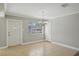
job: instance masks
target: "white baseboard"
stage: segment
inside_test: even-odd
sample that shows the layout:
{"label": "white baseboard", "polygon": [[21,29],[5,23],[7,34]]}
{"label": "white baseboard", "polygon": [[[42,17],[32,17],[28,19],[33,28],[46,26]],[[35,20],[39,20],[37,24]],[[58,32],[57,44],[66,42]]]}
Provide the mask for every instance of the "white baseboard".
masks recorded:
{"label": "white baseboard", "polygon": [[43,40],[37,40],[39,41],[34,41],[30,42],[22,43],[22,45],[27,45],[28,44],[40,42],[45,41]]}
{"label": "white baseboard", "polygon": [[49,41],[54,44],[55,44],[68,48],[79,51],[79,48],[76,48],[65,44],[56,42],[53,42]]}
{"label": "white baseboard", "polygon": [[3,49],[9,47],[7,46],[3,46],[5,47],[0,47],[0,49]]}
{"label": "white baseboard", "polygon": [[[49,41],[50,42],[54,44],[59,45],[64,47],[73,49],[79,51],[79,48],[77,48],[67,45],[62,43],[54,42]],[[28,44],[40,42],[44,41],[48,41],[49,40],[37,40],[39,41],[34,41],[30,42],[22,43],[22,45],[27,45]],[[5,47],[0,47],[0,49],[3,49],[9,47],[7,46],[3,46]]]}
{"label": "white baseboard", "polygon": [[[35,41],[23,43],[20,45],[25,45],[33,43],[41,42],[45,40],[37,40],[39,41]],[[0,49],[3,49],[9,47],[7,46],[3,46],[5,47],[0,47]]]}

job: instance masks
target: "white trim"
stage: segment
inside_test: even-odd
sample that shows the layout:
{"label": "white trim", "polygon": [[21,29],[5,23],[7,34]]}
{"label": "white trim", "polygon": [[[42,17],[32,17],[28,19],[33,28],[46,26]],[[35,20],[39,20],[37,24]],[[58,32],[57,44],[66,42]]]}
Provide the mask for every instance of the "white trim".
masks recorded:
{"label": "white trim", "polygon": [[46,40],[40,40],[36,41],[28,42],[21,44],[24,45],[35,43],[44,41]]}
{"label": "white trim", "polygon": [[8,4],[4,3],[4,10],[5,14],[7,10],[7,5]]}
{"label": "white trim", "polygon": [[48,41],[54,44],[56,44],[64,47],[73,49],[79,51],[79,48],[73,47],[62,43],[54,42]]}
{"label": "white trim", "polygon": [[53,27],[52,23],[54,22],[51,22],[51,41],[48,42],[52,42],[52,38],[54,38],[53,31]]}
{"label": "white trim", "polygon": [[0,49],[3,49],[9,47],[7,46],[3,46],[5,47],[0,47]]}
{"label": "white trim", "polygon": [[7,46],[8,48],[8,19],[6,19],[6,32],[7,40],[6,38]]}
{"label": "white trim", "polygon": [[21,20],[21,46],[23,42],[23,20]]}

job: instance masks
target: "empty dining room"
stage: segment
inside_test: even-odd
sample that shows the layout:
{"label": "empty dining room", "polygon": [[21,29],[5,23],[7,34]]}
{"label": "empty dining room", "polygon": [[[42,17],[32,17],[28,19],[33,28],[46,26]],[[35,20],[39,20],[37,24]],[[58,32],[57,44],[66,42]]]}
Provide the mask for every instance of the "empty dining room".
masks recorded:
{"label": "empty dining room", "polygon": [[0,3],[0,56],[79,56],[79,3]]}

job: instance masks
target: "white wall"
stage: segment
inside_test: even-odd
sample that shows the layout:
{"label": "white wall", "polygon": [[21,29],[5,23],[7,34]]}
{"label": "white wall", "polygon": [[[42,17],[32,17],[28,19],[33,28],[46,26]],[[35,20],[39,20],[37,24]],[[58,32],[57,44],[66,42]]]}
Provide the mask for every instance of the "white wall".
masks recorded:
{"label": "white wall", "polygon": [[0,18],[0,47],[5,47],[7,45],[7,41],[5,40],[7,40],[6,31],[6,20],[4,18]]}
{"label": "white wall", "polygon": [[24,29],[23,30],[23,41],[24,43],[29,42],[37,41],[41,40],[45,40],[43,38],[43,34],[41,33],[29,33],[29,31],[28,27],[30,23],[36,21],[34,22],[38,22],[40,20],[29,19],[25,19],[27,20],[22,20],[24,21],[23,24]]}
{"label": "white wall", "polygon": [[34,22],[35,21],[39,21],[39,19],[31,18],[26,18],[14,16],[6,16],[8,21],[9,18],[9,20],[12,19],[19,20],[23,20],[23,43],[33,42],[34,41],[44,40],[43,37],[42,33],[32,33],[34,34],[30,33],[29,32],[28,26],[30,22],[31,24],[32,20]]}
{"label": "white wall", "polygon": [[0,3],[0,47],[5,47],[7,45],[7,41],[5,40],[7,40],[6,31],[6,24],[5,15],[4,8],[4,4],[2,3]]}
{"label": "white wall", "polygon": [[70,15],[58,18],[54,19],[52,19],[52,42],[56,42],[60,43],[71,46],[77,48],[79,48],[79,13],[71,15]]}

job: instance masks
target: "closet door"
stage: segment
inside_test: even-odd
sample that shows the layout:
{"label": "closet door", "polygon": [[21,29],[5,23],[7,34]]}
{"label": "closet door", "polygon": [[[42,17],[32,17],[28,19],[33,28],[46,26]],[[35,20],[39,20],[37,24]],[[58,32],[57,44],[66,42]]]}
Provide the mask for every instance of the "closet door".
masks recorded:
{"label": "closet door", "polygon": [[18,20],[8,20],[8,44],[9,46],[13,46],[16,45],[21,44],[22,38],[22,21]]}

